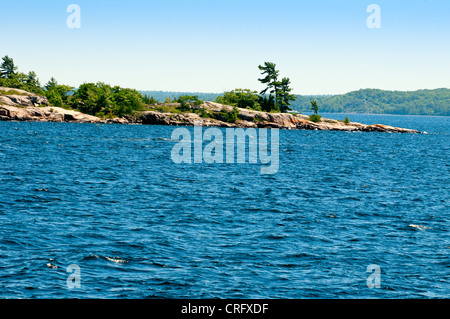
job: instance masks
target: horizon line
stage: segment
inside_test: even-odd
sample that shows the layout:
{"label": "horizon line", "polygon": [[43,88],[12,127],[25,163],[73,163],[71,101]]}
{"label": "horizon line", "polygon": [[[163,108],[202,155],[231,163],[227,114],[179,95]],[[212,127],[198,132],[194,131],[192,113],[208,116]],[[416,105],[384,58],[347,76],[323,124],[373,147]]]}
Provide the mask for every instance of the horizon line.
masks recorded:
{"label": "horizon line", "polygon": [[[344,95],[349,93],[361,91],[366,90],[376,90],[388,92],[401,92],[405,93],[410,92],[426,91],[443,90],[450,90],[450,87],[439,87],[435,88],[423,88],[419,89],[401,90],[391,89],[369,88],[364,88],[356,89],[342,93],[322,93],[310,94],[292,93],[293,95],[302,96],[329,96]],[[146,89],[144,90],[140,89],[136,89],[137,91],[142,92],[154,92],[177,93],[188,93],[211,94],[222,94],[226,92],[232,91],[213,92],[199,91],[191,90],[193,91],[187,90],[178,90],[174,91],[166,90],[152,90]],[[258,90],[253,90],[256,92]]]}

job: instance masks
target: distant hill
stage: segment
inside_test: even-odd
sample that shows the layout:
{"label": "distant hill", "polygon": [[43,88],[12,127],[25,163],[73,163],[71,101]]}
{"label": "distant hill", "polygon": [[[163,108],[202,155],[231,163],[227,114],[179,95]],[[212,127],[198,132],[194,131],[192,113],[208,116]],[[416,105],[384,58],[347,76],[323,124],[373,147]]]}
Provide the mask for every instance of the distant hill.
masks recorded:
{"label": "distant hill", "polygon": [[433,115],[450,116],[450,89],[421,90],[415,91],[388,91],[376,89],[364,89],[340,95],[326,96],[299,96],[292,106],[296,110],[301,112],[310,110],[310,100],[317,99],[321,112],[340,113],[360,113],[383,114],[422,115]]}
{"label": "distant hill", "polygon": [[161,102],[164,102],[165,99],[168,98],[172,99],[177,98],[180,96],[187,95],[194,96],[192,95],[197,95],[200,100],[207,101],[213,101],[219,96],[224,94],[222,93],[212,93],[190,92],[183,92],[161,91],[139,91],[144,95],[148,95]]}
{"label": "distant hill", "polygon": [[[297,95],[297,100],[292,103],[292,108],[296,111],[301,112],[310,111],[310,100],[317,100],[320,108],[320,112],[329,113],[360,113],[383,114],[422,115],[431,115],[450,116],[450,89],[442,88],[443,89],[408,91],[389,91],[377,89],[363,89],[340,95],[319,95],[315,96]],[[213,101],[221,94],[215,93],[183,92],[147,91],[141,91],[141,93],[151,96],[160,101],[164,101],[167,97],[174,98],[183,95],[197,95],[202,100],[209,101]]]}

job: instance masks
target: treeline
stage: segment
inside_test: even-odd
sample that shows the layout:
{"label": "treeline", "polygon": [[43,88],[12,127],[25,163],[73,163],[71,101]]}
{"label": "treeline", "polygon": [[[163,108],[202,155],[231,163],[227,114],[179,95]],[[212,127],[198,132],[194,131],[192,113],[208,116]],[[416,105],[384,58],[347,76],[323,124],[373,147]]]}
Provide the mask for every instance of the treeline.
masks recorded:
{"label": "treeline", "polygon": [[140,91],[141,94],[153,97],[156,100],[160,102],[170,101],[172,102],[178,100],[179,97],[186,96],[197,96],[200,100],[207,101],[215,101],[217,97],[223,95],[223,93],[214,93],[194,92],[160,91],[152,91]]}
{"label": "treeline", "polygon": [[389,91],[377,89],[364,89],[347,93],[342,95],[324,96],[297,96],[297,100],[291,106],[300,112],[306,111],[310,109],[310,100],[317,100],[321,108],[321,112],[330,113],[360,113],[383,114],[416,115],[429,115],[450,116],[450,89],[441,89],[410,91]]}
{"label": "treeline", "polygon": [[111,86],[102,82],[94,83],[85,83],[76,88],[64,84],[60,84],[52,77],[45,85],[41,86],[40,82],[35,72],[31,71],[27,74],[17,71],[18,67],[14,63],[12,58],[5,56],[0,66],[0,86],[21,89],[47,97],[51,105],[65,108],[74,109],[87,114],[95,115],[101,117],[120,117],[126,114],[132,114],[133,112],[142,110],[147,106],[158,102],[158,101],[133,89],[124,88],[117,86]]}

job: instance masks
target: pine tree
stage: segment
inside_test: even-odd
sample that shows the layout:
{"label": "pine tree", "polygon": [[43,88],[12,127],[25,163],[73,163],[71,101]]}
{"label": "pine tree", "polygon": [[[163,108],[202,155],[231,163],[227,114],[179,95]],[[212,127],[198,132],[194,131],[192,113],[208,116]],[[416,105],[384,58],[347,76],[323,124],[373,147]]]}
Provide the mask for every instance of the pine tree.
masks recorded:
{"label": "pine tree", "polygon": [[47,82],[48,83],[44,85],[46,86],[44,86],[47,91],[51,91],[55,89],[58,85],[58,84],[55,78],[53,77]]}
{"label": "pine tree", "polygon": [[269,90],[270,95],[274,94],[275,96],[273,109],[279,110],[279,98],[281,82],[278,81],[279,71],[274,68],[276,68],[276,64],[269,62],[264,62],[264,66],[258,65],[259,69],[262,71],[262,75],[267,75],[263,78],[258,80],[262,83],[267,85],[267,87],[259,93],[264,96]]}
{"label": "pine tree", "polygon": [[318,114],[319,108],[316,100],[310,102],[311,104],[311,109],[314,113],[316,115]]}
{"label": "pine tree", "polygon": [[267,85],[267,87],[259,93],[264,97],[268,91],[269,93],[269,99],[262,99],[262,109],[265,109],[277,111],[286,112],[291,109],[290,107],[291,103],[289,103],[297,98],[292,94],[291,95],[292,88],[290,88],[290,79],[285,77],[280,81],[278,80],[279,72],[276,68],[276,64],[269,62],[265,62],[263,66],[259,65],[259,69],[262,71],[262,75],[265,75],[265,77],[258,80],[262,83]]}
{"label": "pine tree", "polygon": [[0,67],[0,78],[12,79],[16,73],[17,68],[14,64],[14,63],[13,59],[9,57],[6,54],[6,56],[2,58],[3,62]]}
{"label": "pine tree", "polygon": [[291,103],[289,102],[296,100],[296,96],[289,93],[293,90],[290,87],[290,79],[288,78],[283,78],[281,82],[279,95],[280,97],[280,111],[283,112],[287,112],[288,110],[292,110],[292,108],[290,108]]}

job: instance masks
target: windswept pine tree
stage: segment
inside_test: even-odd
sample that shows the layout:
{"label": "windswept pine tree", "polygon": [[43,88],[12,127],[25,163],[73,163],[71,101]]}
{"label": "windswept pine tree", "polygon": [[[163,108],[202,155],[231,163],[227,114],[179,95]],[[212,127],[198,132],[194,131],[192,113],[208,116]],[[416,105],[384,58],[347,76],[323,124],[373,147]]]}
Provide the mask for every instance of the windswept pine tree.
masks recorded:
{"label": "windswept pine tree", "polygon": [[[263,109],[267,109],[277,111],[286,112],[291,109],[290,107],[291,103],[289,103],[297,98],[292,94],[291,95],[292,88],[290,88],[290,79],[285,77],[280,82],[278,79],[279,74],[279,70],[276,70],[276,64],[271,62],[265,62],[263,66],[259,64],[259,68],[265,76],[264,78],[258,79],[262,84],[266,84],[268,86],[260,92],[262,98],[261,105],[265,104]],[[268,108],[267,102],[268,104],[272,96],[275,97],[271,100],[275,103]],[[265,96],[269,91],[269,97],[267,100]]]}
{"label": "windswept pine tree", "polygon": [[279,88],[281,84],[278,80],[279,72],[276,68],[276,64],[269,62],[264,62],[264,66],[260,65],[257,67],[262,71],[262,75],[266,75],[264,78],[258,79],[262,84],[266,84],[267,87],[259,93],[263,96],[267,94],[268,91],[271,96],[273,94],[275,97],[274,101],[275,105],[271,108],[278,111],[279,109],[279,101],[278,96],[279,92]]}

